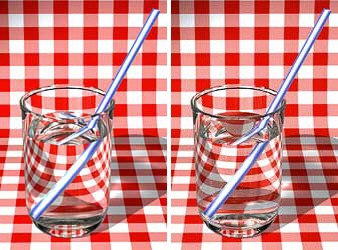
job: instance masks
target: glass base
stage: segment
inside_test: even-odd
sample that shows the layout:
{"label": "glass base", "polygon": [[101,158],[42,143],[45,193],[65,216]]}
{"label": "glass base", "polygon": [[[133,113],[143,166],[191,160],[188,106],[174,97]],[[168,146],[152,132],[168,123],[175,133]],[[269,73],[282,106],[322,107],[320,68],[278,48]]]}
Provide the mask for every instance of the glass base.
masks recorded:
{"label": "glass base", "polygon": [[100,225],[104,218],[105,214],[86,218],[76,218],[72,219],[66,218],[61,218],[41,217],[37,220],[33,220],[33,221],[37,228],[43,232],[48,234],[52,236],[64,238],[72,238],[81,237],[86,235],[92,232]]}
{"label": "glass base", "polygon": [[272,224],[276,217],[279,211],[273,211],[275,212],[260,214],[236,214],[216,215],[211,219],[201,215],[203,220],[209,229],[223,236],[237,238],[246,238],[253,237],[260,234],[264,231]]}

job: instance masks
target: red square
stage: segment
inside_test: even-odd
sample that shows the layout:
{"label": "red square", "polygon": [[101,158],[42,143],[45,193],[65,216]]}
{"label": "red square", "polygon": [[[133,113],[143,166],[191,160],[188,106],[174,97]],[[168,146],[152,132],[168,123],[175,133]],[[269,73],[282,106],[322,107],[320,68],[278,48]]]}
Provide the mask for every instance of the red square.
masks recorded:
{"label": "red square", "polygon": [[157,63],[157,54],[155,53],[143,53],[141,54],[142,58],[142,65],[156,65]]}
{"label": "red square", "polygon": [[155,116],[157,115],[156,110],[156,104],[142,104],[142,116]]}
{"label": "red square", "polygon": [[98,65],[98,57],[97,53],[85,53],[84,56],[83,60],[84,64],[84,65],[89,66],[94,66]]}
{"label": "red square", "polygon": [[269,64],[269,54],[267,53],[256,53],[254,57],[255,59],[255,65],[258,66],[268,66]]}
{"label": "red square", "polygon": [[269,14],[270,10],[270,1],[266,1],[260,0],[262,1],[255,1],[255,14]]}
{"label": "red square", "polygon": [[224,32],[225,36],[225,40],[239,40],[239,28],[235,27],[227,27]]}
{"label": "red square", "polygon": [[180,35],[181,29],[177,27],[172,27],[171,29],[171,33],[172,37],[171,37],[173,41],[175,40],[179,41],[180,39]]}
{"label": "red square", "polygon": [[11,243],[12,242],[27,242],[27,243],[31,242],[31,238],[32,234],[30,233],[12,233]]}
{"label": "red square", "polygon": [[25,90],[26,92],[31,91],[39,87],[39,80],[37,79],[25,79]]}
{"label": "red square", "polygon": [[84,39],[87,40],[98,40],[98,28],[94,27],[84,27],[83,31]]}
{"label": "red square", "polygon": [[240,5],[240,1],[224,1],[224,13],[227,14],[238,14],[239,12]]}
{"label": "red square", "polygon": [[324,66],[328,65],[328,54],[326,53],[314,53],[313,56],[313,61],[314,65],[320,65]]}
{"label": "red square", "polygon": [[25,15],[26,14],[37,14],[38,12],[38,1],[23,1],[23,6]]}
{"label": "red square", "polygon": [[182,81],[178,79],[172,79],[171,82],[171,91],[174,92],[180,92],[182,91],[181,86]]}
{"label": "red square", "polygon": [[159,2],[161,1],[148,0],[146,1],[144,1],[144,13],[150,13],[150,11],[154,8],[159,9]]}
{"label": "red square", "polygon": [[9,92],[10,90],[10,80],[8,79],[0,79],[0,91],[3,92]]}
{"label": "red square", "polygon": [[171,107],[171,111],[172,117],[181,117],[181,105],[172,105]]}
{"label": "red square", "polygon": [[292,65],[295,60],[297,57],[297,53],[284,53],[284,65]]}
{"label": "red square", "polygon": [[54,40],[68,40],[68,28],[64,27],[55,27],[54,30]]}
{"label": "red square", "polygon": [[210,29],[207,27],[196,27],[195,30],[195,40],[210,40]]}
{"label": "red square", "polygon": [[9,117],[10,115],[10,105],[0,105],[0,117]]}
{"label": "red square", "polygon": [[207,53],[196,53],[195,56],[196,66],[209,66],[210,64],[210,55]]}
{"label": "red square", "polygon": [[113,32],[113,39],[116,40],[127,40],[128,38],[128,28],[122,27],[114,27]]}
{"label": "red square", "polygon": [[209,14],[209,1],[195,1],[194,4],[194,13],[197,14]]}
{"label": "red square", "polygon": [[150,242],[150,240],[149,233],[141,232],[133,232],[129,234],[130,238],[130,241],[133,242]]}
{"label": "red square", "polygon": [[10,64],[10,55],[7,53],[0,53],[0,66],[9,66]]}
{"label": "red square", "polygon": [[121,65],[125,58],[126,54],[124,53],[114,53],[113,56],[113,65]]}
{"label": "red square", "polygon": [[327,105],[325,104],[313,104],[313,115],[316,116],[322,116],[326,117],[328,114]]}
{"label": "red square", "polygon": [[256,40],[269,40],[269,28],[267,27],[256,27],[255,29],[254,27],[255,39]]}
{"label": "red square", "polygon": [[314,78],[313,81],[313,91],[327,91],[328,87],[327,80],[326,78]]}
{"label": "red square", "polygon": [[225,62],[226,66],[238,66],[240,62],[240,54],[238,53],[225,53]]}
{"label": "red square", "polygon": [[171,53],[171,60],[172,64],[170,65],[175,66],[180,66],[181,64],[181,54],[177,53]]}
{"label": "red square", "polygon": [[296,104],[287,104],[287,108],[285,110],[285,116],[296,116],[296,118],[299,114],[298,109],[298,105]]}
{"label": "red square", "polygon": [[8,2],[7,1],[3,1],[2,3],[1,1],[0,8],[0,14],[7,14],[8,12]]}
{"label": "red square", "polygon": [[141,83],[142,87],[141,85],[142,91],[156,91],[158,89],[157,86],[157,81],[156,79],[146,78],[147,79],[143,79]]}
{"label": "red square", "polygon": [[54,14],[67,14],[68,12],[68,1],[54,1],[53,8],[53,10]]}
{"label": "red square", "polygon": [[114,12],[116,14],[124,14],[129,12],[129,2],[127,1],[113,1],[114,6],[113,4]]}
{"label": "red square", "polygon": [[98,11],[99,1],[84,1],[83,6],[84,10],[84,14],[94,14],[98,13]]}
{"label": "red square", "polygon": [[33,53],[25,53],[24,55],[25,65],[28,66],[38,66],[39,64],[39,54]]}
{"label": "red square", "polygon": [[39,29],[36,27],[25,27],[24,30],[24,39],[27,40],[39,40]]}
{"label": "red square", "polygon": [[290,14],[299,14],[300,8],[300,3],[299,1],[289,0],[285,0],[284,3],[284,9],[285,13]]}
{"label": "red square", "polygon": [[[330,9],[330,0],[321,0],[319,1],[315,1],[315,13],[319,13],[317,14],[321,13],[321,12],[324,8],[329,9]],[[334,1],[331,2],[334,3]],[[333,6],[332,7],[333,9]]]}
{"label": "red square", "polygon": [[57,66],[67,66],[68,64],[68,54],[66,53],[54,53],[54,65]]}
{"label": "red square", "polygon": [[297,27],[285,27],[284,32],[284,39],[287,40],[298,40],[299,38],[299,28]]}
{"label": "red square", "polygon": [[321,242],[321,238],[319,233],[311,232],[303,232],[299,235],[301,235],[301,238],[302,242]]}
{"label": "red square", "polygon": [[96,87],[97,89],[98,85],[98,80],[96,79],[84,79],[84,86],[87,87]]}

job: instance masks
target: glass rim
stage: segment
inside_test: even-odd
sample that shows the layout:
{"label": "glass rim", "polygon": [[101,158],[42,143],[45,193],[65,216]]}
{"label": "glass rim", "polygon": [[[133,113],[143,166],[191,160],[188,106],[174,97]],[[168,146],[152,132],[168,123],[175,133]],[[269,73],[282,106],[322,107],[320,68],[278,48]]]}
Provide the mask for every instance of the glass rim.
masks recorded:
{"label": "glass rim", "polygon": [[193,112],[200,113],[209,116],[213,118],[217,118],[227,120],[240,120],[259,119],[276,114],[277,113],[278,113],[284,109],[286,104],[286,100],[284,99],[277,110],[273,112],[266,113],[262,115],[256,114],[258,115],[250,115],[242,116],[238,115],[238,116],[234,115],[228,116],[230,115],[217,115],[206,112],[197,107],[196,103],[198,99],[212,92],[221,90],[232,89],[249,89],[264,92],[275,96],[278,92],[274,90],[269,88],[254,86],[243,85],[237,84],[224,84],[226,85],[222,85],[209,88],[197,93],[192,97],[190,102]]}
{"label": "glass rim", "polygon": [[[36,113],[36,112],[31,109],[28,108],[26,104],[27,99],[34,95],[42,92],[47,91],[58,89],[75,89],[87,91],[95,93],[103,96],[107,93],[101,89],[94,87],[77,86],[73,85],[69,85],[55,84],[56,85],[52,85],[40,87],[25,93],[20,99],[19,102],[21,111],[25,113],[30,113],[41,118],[48,119],[55,119],[55,117],[49,117],[43,114]],[[70,118],[67,120],[77,120],[90,118],[91,119],[97,116],[103,115],[103,114],[111,112],[114,108],[115,104],[115,100],[113,98],[110,102],[110,104],[107,109],[99,113],[95,114],[78,117]]]}

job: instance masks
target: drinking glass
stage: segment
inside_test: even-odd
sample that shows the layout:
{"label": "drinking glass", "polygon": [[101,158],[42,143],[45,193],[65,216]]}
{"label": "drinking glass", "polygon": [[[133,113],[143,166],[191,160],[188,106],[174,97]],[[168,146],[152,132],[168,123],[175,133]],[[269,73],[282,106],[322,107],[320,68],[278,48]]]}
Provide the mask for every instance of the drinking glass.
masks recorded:
{"label": "drinking glass", "polygon": [[[61,85],[54,85],[37,89],[25,94],[20,100],[23,124],[23,139],[24,173],[26,197],[26,202],[28,213],[40,201],[68,170],[89,144],[98,140],[103,140],[93,156],[83,168],[79,174],[65,190],[37,220],[31,217],[33,222],[41,231],[57,237],[78,237],[88,234],[98,227],[105,217],[109,204],[111,149],[111,134],[113,118],[114,100],[104,112],[94,115],[96,108],[104,96],[106,92],[95,88]],[[86,125],[94,116],[98,116],[99,120],[96,127],[64,145],[58,145],[59,141]]]}
{"label": "drinking glass", "polygon": [[[266,229],[274,220],[278,212],[281,191],[282,135],[285,101],[281,105],[275,113],[264,114],[277,92],[270,89],[257,87],[233,85],[225,85],[205,90],[197,94],[192,98],[191,103],[193,114],[195,147],[194,152],[196,177],[197,205],[202,219],[211,230],[225,236],[242,238],[257,235]],[[229,198],[211,218],[207,217],[203,212],[236,172],[257,143],[268,141],[268,145],[250,170]],[[252,129],[264,116],[269,116],[269,123],[263,130],[253,136],[248,140],[236,146],[231,143]]]}

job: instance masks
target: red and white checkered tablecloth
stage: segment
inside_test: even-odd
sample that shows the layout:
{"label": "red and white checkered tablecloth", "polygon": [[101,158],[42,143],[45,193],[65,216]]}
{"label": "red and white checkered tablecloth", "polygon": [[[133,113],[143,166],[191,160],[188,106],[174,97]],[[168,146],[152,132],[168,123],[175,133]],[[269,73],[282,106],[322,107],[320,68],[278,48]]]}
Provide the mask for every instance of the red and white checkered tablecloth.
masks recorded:
{"label": "red and white checkered tablecloth", "polygon": [[[0,249],[159,249],[166,245],[166,138],[166,112],[167,10],[166,1],[62,1],[1,1],[0,6],[0,199]],[[39,87],[54,84],[63,84],[98,87],[106,90],[152,8],[158,8],[161,12],[159,17],[115,96],[116,104],[114,115],[114,143],[110,197],[111,197],[108,215],[96,232],[87,237],[76,239],[62,239],[51,237],[40,232],[31,222],[25,206],[21,129],[21,115],[18,103],[20,97],[26,92]]]}
{"label": "red and white checkered tablecloth", "polygon": [[[317,249],[332,250],[338,247],[338,209],[337,205],[338,197],[338,166],[337,162],[338,152],[338,83],[338,1],[304,1],[298,0],[272,1],[201,1],[172,1],[172,177],[172,249]],[[190,106],[190,99],[195,93],[207,88],[228,83],[262,86],[277,89],[294,60],[323,8],[329,8],[333,13],[299,72],[286,97],[287,105],[284,132],[282,199],[279,215],[270,228],[260,236],[248,239],[235,239],[222,237],[212,232],[202,223],[197,210],[195,187],[195,173],[193,161],[193,145],[192,114]]]}

